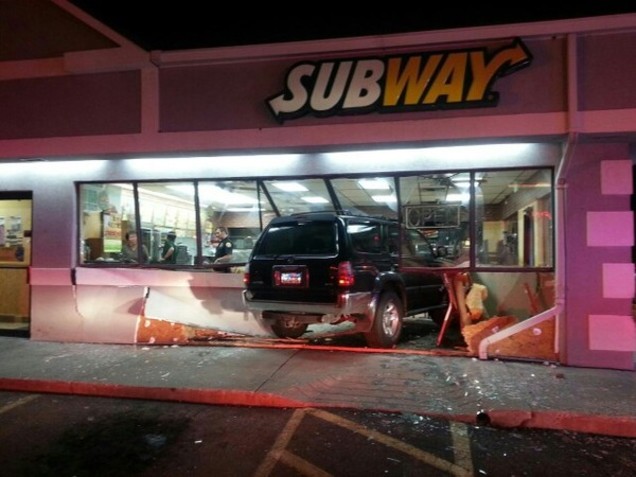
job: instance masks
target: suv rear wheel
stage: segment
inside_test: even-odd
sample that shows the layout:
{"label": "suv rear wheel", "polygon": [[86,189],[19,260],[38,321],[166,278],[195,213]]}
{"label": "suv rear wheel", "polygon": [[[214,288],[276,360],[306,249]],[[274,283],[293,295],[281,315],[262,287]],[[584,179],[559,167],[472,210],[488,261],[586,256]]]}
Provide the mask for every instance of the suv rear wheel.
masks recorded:
{"label": "suv rear wheel", "polygon": [[365,334],[365,339],[369,347],[382,348],[392,348],[397,344],[400,337],[403,323],[404,311],[402,303],[397,294],[391,291],[383,293],[379,300],[371,330]]}
{"label": "suv rear wheel", "polygon": [[281,316],[271,325],[273,333],[280,338],[290,338],[294,339],[298,338],[304,334],[308,328],[308,324],[300,322],[296,317],[283,317]]}

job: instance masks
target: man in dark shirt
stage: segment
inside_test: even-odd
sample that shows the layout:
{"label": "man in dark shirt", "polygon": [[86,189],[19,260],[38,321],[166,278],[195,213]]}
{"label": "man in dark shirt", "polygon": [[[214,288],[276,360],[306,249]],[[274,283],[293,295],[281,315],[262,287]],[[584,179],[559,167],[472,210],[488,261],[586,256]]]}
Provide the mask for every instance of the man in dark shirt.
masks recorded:
{"label": "man in dark shirt", "polygon": [[[214,233],[215,237],[218,242],[215,253],[214,263],[228,263],[232,260],[233,245],[228,232],[227,228],[223,227],[217,227]],[[226,271],[229,271],[229,268],[226,268]]]}
{"label": "man in dark shirt", "polygon": [[170,231],[167,235],[161,252],[160,263],[176,264],[176,244],[175,246],[176,235],[174,231]]}

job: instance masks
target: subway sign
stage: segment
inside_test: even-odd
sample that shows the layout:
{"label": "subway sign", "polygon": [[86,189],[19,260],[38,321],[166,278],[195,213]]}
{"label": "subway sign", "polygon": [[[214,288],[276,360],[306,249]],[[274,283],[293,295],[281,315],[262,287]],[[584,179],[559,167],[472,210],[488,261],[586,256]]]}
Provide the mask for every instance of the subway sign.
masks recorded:
{"label": "subway sign", "polygon": [[287,73],[284,90],[266,100],[267,105],[275,119],[280,123],[307,115],[326,117],[338,115],[355,115],[373,112],[384,113],[497,106],[499,94],[492,89],[496,80],[529,65],[532,60],[532,55],[520,39],[513,39],[511,43],[495,51],[484,48],[452,50],[395,56],[296,63]]}

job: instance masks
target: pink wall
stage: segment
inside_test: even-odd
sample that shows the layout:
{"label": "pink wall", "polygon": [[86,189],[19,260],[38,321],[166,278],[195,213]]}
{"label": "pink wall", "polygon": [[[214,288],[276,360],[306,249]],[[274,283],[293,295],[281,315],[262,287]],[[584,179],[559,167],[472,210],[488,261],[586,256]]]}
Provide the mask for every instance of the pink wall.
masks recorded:
{"label": "pink wall", "polygon": [[[631,247],[633,243],[633,214],[630,209],[630,197],[628,193],[616,194],[602,193],[602,161],[628,160],[628,145],[578,144],[566,175],[565,200],[565,246],[566,260],[565,271],[566,327],[563,341],[567,364],[581,366],[633,369],[633,353],[636,349],[632,342],[634,334],[628,333],[599,332],[604,328],[610,330],[632,329],[634,324],[631,314],[633,294],[625,293],[624,285],[618,299],[607,287],[616,277],[603,274],[604,264],[623,264],[618,268],[610,267],[607,273],[625,273],[631,263]],[[634,280],[633,274],[627,273],[627,280]]]}
{"label": "pink wall", "polygon": [[1,82],[0,95],[0,112],[6,120],[0,121],[0,139],[39,138],[132,133],[140,133],[141,109],[141,92],[140,73],[136,71],[102,74],[62,76],[5,81]]}
{"label": "pink wall", "polygon": [[623,109],[636,107],[636,47],[636,33],[624,33],[620,35],[589,36],[581,37],[578,56],[580,81],[579,98],[579,110]]}

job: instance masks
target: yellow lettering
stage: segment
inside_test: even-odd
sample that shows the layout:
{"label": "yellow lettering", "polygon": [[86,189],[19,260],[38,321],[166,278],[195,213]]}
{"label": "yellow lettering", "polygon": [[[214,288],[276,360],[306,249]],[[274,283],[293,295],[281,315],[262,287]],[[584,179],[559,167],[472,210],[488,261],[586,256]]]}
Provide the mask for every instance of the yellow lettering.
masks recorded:
{"label": "yellow lettering", "polygon": [[[507,73],[507,69],[511,67],[517,67],[527,63],[530,59],[528,52],[523,48],[521,44],[517,43],[512,47],[500,51],[486,64],[485,51],[474,51],[470,53],[470,58],[473,80],[468,92],[466,99],[468,101],[483,101],[486,92],[497,74],[503,75]],[[510,63],[509,67],[504,70],[505,63]]]}
{"label": "yellow lettering", "polygon": [[449,54],[424,99],[423,104],[436,104],[443,95],[447,97],[447,103],[461,102],[463,98],[463,91],[468,57],[466,52]]}
{"label": "yellow lettering", "polygon": [[389,58],[388,63],[383,103],[384,106],[396,106],[402,97],[404,97],[404,105],[418,105],[422,96],[441,60],[442,55],[430,55],[422,72],[420,72],[421,61],[422,57],[418,56],[409,57],[403,69],[401,69],[402,58]]}

